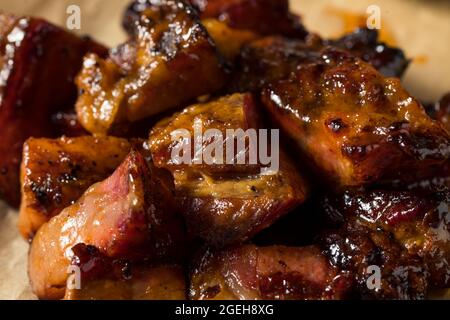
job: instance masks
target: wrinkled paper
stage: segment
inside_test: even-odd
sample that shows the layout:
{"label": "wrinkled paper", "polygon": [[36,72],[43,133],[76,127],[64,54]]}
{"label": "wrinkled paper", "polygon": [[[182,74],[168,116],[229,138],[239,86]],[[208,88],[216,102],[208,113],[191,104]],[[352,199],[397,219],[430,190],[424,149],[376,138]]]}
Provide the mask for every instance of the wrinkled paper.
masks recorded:
{"label": "wrinkled paper", "polygon": [[[450,89],[450,68],[448,40],[450,36],[450,2],[443,0],[428,1],[422,0],[337,0],[291,0],[293,9],[301,14],[307,27],[311,30],[327,37],[339,36],[351,16],[364,15],[369,5],[377,4],[381,11],[381,27],[397,45],[404,49],[413,62],[404,79],[405,86],[414,96],[428,102],[435,101]],[[121,27],[121,17],[128,0],[122,0],[0,0],[0,11],[43,17],[66,28],[69,15],[67,9],[69,5],[78,5],[81,11],[81,29],[73,31],[79,34],[89,34],[95,39],[110,46],[120,43],[125,37]],[[16,226],[18,213],[0,202],[0,299],[36,299],[30,290],[26,271],[28,243],[19,236]],[[441,292],[439,297],[444,297],[446,292]],[[446,296],[450,298],[450,290]]]}

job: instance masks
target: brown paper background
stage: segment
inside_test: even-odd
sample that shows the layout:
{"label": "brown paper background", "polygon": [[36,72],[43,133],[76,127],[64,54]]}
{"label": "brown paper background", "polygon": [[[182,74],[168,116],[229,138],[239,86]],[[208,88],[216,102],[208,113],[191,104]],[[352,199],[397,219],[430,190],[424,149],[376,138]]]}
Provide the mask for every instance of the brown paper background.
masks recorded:
{"label": "brown paper background", "polygon": [[[408,56],[416,60],[409,69],[404,79],[405,86],[413,95],[425,101],[434,101],[450,89],[450,65],[449,58],[450,22],[450,1],[441,0],[310,0],[291,0],[293,9],[302,14],[305,23],[308,28],[325,36],[335,36],[343,33],[344,21],[341,15],[333,13],[343,8],[347,13],[364,14],[368,5],[375,4],[381,7],[382,26],[400,47],[404,48]],[[63,27],[67,18],[66,9],[69,4],[80,5],[82,17],[80,34],[88,34],[100,41],[111,46],[119,43],[125,38],[120,26],[121,15],[128,0],[0,0],[0,10],[9,12],[43,17]],[[0,299],[33,299],[34,297],[29,288],[26,272],[26,256],[29,245],[20,238],[16,229],[17,213],[0,202]]]}

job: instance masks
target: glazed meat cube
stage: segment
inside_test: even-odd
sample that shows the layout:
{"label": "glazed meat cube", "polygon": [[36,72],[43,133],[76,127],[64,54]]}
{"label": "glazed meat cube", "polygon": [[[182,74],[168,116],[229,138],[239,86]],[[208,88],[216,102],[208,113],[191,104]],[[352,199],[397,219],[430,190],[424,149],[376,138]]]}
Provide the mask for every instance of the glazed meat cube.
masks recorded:
{"label": "glazed meat cube", "polygon": [[72,247],[79,243],[97,247],[101,253],[112,259],[121,259],[139,262],[148,259],[155,263],[163,261],[175,261],[183,259],[184,232],[183,226],[173,207],[172,193],[164,181],[156,176],[140,153],[133,151],[109,178],[89,188],[77,202],[63,211],[40,228],[33,240],[29,255],[29,275],[33,290],[39,298],[58,299],[63,298],[68,269],[73,256]]}
{"label": "glazed meat cube", "polygon": [[80,281],[78,289],[75,283],[69,281],[70,285],[67,286],[64,298],[66,300],[186,300],[186,286],[183,268],[177,265],[165,264],[148,265],[144,264],[134,264],[126,261],[114,260],[104,255],[95,247],[82,244],[78,244],[71,250],[75,253],[72,259],[72,266],[80,268]]}
{"label": "glazed meat cube", "polygon": [[262,247],[257,247],[253,245],[247,245],[237,248],[216,252],[209,250],[199,257],[193,266],[190,275],[191,283],[189,293],[191,300],[248,300],[263,299],[267,300],[332,299],[339,299],[345,297],[351,284],[345,275],[339,274],[338,270],[330,265],[327,259],[316,246],[304,247],[286,247],[282,246]]}
{"label": "glazed meat cube", "polygon": [[420,258],[429,273],[429,281],[432,286],[445,288],[450,286],[450,196],[449,192],[401,191],[379,191],[361,192],[349,191],[340,196],[329,197],[325,205],[327,215],[340,222],[351,221],[357,221],[352,223],[364,226],[367,233],[371,233],[375,235],[381,231],[389,235],[389,238],[396,242],[392,247],[400,247],[404,251],[403,255]]}
{"label": "glazed meat cube", "polygon": [[[170,118],[161,121],[153,130],[150,136],[150,148],[156,167],[169,169],[174,176],[176,197],[191,234],[197,236],[218,247],[245,241],[303,202],[308,195],[308,188],[305,181],[298,172],[297,168],[281,149],[279,154],[279,168],[270,174],[263,173],[265,169],[269,169],[269,165],[259,158],[253,163],[249,162],[252,147],[256,153],[258,145],[247,143],[239,147],[238,135],[226,136],[228,130],[232,131],[240,129],[247,134],[249,129],[261,128],[257,116],[259,112],[254,100],[251,95],[236,94],[206,103],[192,106]],[[202,127],[205,133],[210,129],[216,129],[223,138],[204,138],[199,146],[200,150],[192,148],[185,152],[192,156],[185,162],[172,157],[180,146],[187,146],[186,141],[195,141],[197,127]],[[197,161],[195,155],[208,155],[212,142],[224,147],[222,155],[213,153],[214,162]],[[182,128],[186,129],[188,136],[178,137],[173,141],[173,133]],[[236,159],[240,153],[247,161],[239,163]],[[231,141],[233,148],[226,148]],[[275,159],[278,154],[272,153]]]}
{"label": "glazed meat cube", "polygon": [[[322,237],[321,248],[333,266],[352,277],[354,286],[352,297],[360,299],[394,299],[398,300],[425,299],[428,292],[429,273],[421,258],[416,255],[410,255],[387,233],[378,230],[371,230],[356,222],[350,221],[337,230],[331,231]],[[379,283],[371,277],[379,277]]]}
{"label": "glazed meat cube", "polygon": [[19,220],[19,228],[23,237],[31,239],[43,223],[48,221],[74,202],[94,183],[101,181],[111,175],[125,158],[131,149],[130,143],[124,139],[109,137],[99,137],[85,136],[87,137],[51,139],[39,138],[41,139],[30,138],[25,142],[21,173],[22,189],[22,195]]}
{"label": "glazed meat cube", "polygon": [[41,19],[0,14],[0,135],[1,139],[0,150],[2,157],[0,161],[0,196],[14,206],[18,206],[20,199],[19,174],[22,146],[25,140],[31,136],[38,137],[46,137],[56,135],[55,129],[51,122],[51,115],[57,111],[73,107],[77,95],[76,87],[73,80],[81,67],[83,55],[87,52],[95,52],[101,55],[105,54],[106,49],[90,40],[79,38]]}
{"label": "glazed meat cube", "polygon": [[[252,31],[262,35],[273,34],[278,34],[291,37],[304,38],[307,33],[300,21],[300,18],[289,11],[289,0],[188,0],[185,2],[189,3],[199,11],[201,19],[217,19],[224,22],[230,27],[236,29],[240,29]],[[123,25],[126,31],[131,35],[136,34],[137,30],[136,25],[140,19],[140,14],[158,1],[152,0],[136,0],[131,3],[125,12],[123,20]]]}
{"label": "glazed meat cube", "polygon": [[79,89],[82,93],[77,102],[76,107],[80,123],[90,132],[100,134],[115,133],[118,126],[135,122],[177,107],[202,95],[212,93],[221,88],[225,80],[221,59],[213,42],[205,29],[201,24],[193,8],[181,2],[169,0],[155,1],[143,12],[137,28],[138,32],[135,38],[115,51],[112,57],[105,60],[94,54],[85,56],[83,68],[76,81]]}
{"label": "glazed meat cube", "polygon": [[419,175],[427,176],[432,167],[443,164],[450,156],[450,137],[442,125],[429,118],[420,104],[403,89],[398,78],[384,78],[370,65],[344,52],[329,48],[321,51],[320,58],[314,57],[310,62],[299,66],[289,79],[276,82],[263,91],[262,100],[275,121],[297,145],[301,155],[310,161],[317,173],[332,183],[335,188],[368,184],[378,181],[389,181],[400,177],[405,181],[417,180]]}

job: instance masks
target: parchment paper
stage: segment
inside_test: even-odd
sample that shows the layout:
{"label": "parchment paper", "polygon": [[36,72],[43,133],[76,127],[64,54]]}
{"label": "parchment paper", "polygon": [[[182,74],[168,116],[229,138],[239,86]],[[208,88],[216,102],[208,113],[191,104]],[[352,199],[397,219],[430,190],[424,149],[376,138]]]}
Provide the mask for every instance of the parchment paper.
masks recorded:
{"label": "parchment paper", "polygon": [[[358,15],[365,14],[367,7],[374,4],[379,6],[381,10],[382,33],[389,40],[404,48],[410,58],[415,59],[404,79],[405,86],[415,96],[426,101],[434,101],[450,89],[450,63],[449,59],[450,19],[450,1],[390,0],[291,0],[295,11],[301,13],[308,28],[325,36],[336,36],[341,34]],[[120,26],[121,14],[129,0],[0,0],[0,10],[9,12],[43,17],[61,26],[65,26],[67,17],[66,10],[68,5],[75,4],[81,8],[81,29],[77,33],[90,35],[111,47],[119,43],[125,38]],[[18,234],[16,229],[17,213],[0,202],[0,299],[35,299],[29,287],[26,271],[26,259],[28,244]]]}

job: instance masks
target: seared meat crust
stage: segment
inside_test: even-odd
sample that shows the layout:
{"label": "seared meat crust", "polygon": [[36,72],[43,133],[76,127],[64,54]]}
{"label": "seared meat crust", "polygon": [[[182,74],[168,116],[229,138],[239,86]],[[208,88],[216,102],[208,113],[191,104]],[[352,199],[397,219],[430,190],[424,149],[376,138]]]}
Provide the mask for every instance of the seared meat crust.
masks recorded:
{"label": "seared meat crust", "polygon": [[131,145],[127,140],[113,137],[97,137],[88,136],[79,138],[41,139],[30,138],[24,143],[24,151],[21,171],[22,193],[19,221],[19,229],[23,237],[30,240],[42,225],[75,201],[93,184],[103,180],[113,173],[131,150]]}
{"label": "seared meat crust", "polygon": [[106,53],[106,48],[90,40],[77,37],[56,26],[38,18],[20,17],[4,14],[0,14],[0,121],[1,135],[0,152],[2,156],[0,160],[0,196],[13,206],[18,206],[20,199],[19,170],[23,143],[30,137],[51,137],[59,133],[51,121],[52,115],[58,111],[73,108],[77,93],[74,79],[81,66],[83,56],[88,52],[95,52],[101,56]]}
{"label": "seared meat crust", "polygon": [[90,54],[85,57],[83,68],[76,81],[81,94],[76,105],[78,119],[85,129],[95,134],[118,134],[118,127],[141,120],[178,107],[185,103],[202,95],[212,93],[224,86],[225,76],[221,59],[214,44],[206,30],[200,22],[195,10],[185,3],[173,0],[155,1],[141,13],[135,38],[114,50],[112,56],[105,60],[94,54]]}
{"label": "seared meat crust", "polygon": [[404,181],[418,180],[418,175],[428,176],[433,167],[445,163],[450,155],[450,136],[441,124],[429,118],[420,104],[403,89],[398,79],[384,77],[368,64],[345,52],[330,48],[320,50],[320,55],[311,56],[310,61],[298,66],[297,70],[288,79],[275,82],[263,91],[262,100],[276,123],[296,144],[301,155],[308,159],[319,175],[330,182],[338,189],[342,187],[363,185],[400,178]]}
{"label": "seared meat crust", "polygon": [[109,178],[90,187],[76,203],[64,210],[40,228],[33,240],[29,255],[29,275],[33,290],[39,298],[59,299],[64,296],[65,283],[68,276],[67,271],[73,257],[72,247],[80,243],[96,247],[103,254],[110,258],[140,262],[148,259],[153,262],[176,261],[183,260],[185,242],[183,225],[175,210],[171,191],[164,181],[156,176],[140,153],[133,150],[124,161]]}
{"label": "seared meat crust", "polygon": [[[194,105],[171,117],[160,122],[151,132],[149,143],[155,166],[170,170],[174,177],[176,198],[192,235],[198,236],[214,246],[222,246],[244,242],[304,201],[308,194],[308,185],[290,158],[280,148],[279,157],[279,170],[271,174],[264,174],[263,169],[269,166],[258,161],[253,164],[249,163],[251,146],[247,143],[242,150],[235,139],[226,137],[227,130],[242,130],[262,128],[258,116],[258,106],[250,94],[236,94],[206,103]],[[223,151],[222,161],[209,164],[205,162],[197,163],[193,153],[190,158],[192,162],[180,163],[173,160],[172,155],[188,138],[193,142],[189,146],[194,146],[194,127],[202,127],[203,132],[211,128],[219,130],[223,137],[223,150],[227,150],[228,142],[234,142],[233,157],[245,153],[246,164],[238,164],[236,158],[232,158],[235,164],[230,164],[227,160],[227,152]],[[172,132],[179,129],[186,129],[190,135],[172,142]],[[195,151],[198,154],[205,154],[214,139],[210,141],[203,140],[201,150]],[[190,148],[188,152],[193,152],[195,148]]]}

